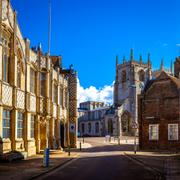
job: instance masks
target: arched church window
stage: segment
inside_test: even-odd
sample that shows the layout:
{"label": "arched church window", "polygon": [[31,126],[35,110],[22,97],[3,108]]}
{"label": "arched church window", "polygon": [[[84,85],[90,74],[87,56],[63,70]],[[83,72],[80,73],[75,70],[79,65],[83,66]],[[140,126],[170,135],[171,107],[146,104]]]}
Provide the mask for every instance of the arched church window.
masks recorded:
{"label": "arched church window", "polygon": [[130,114],[128,112],[124,112],[121,117],[121,122],[122,132],[127,134],[128,133],[129,133],[131,129],[130,125],[131,127],[131,121],[130,123],[131,119]]}
{"label": "arched church window", "polygon": [[145,79],[145,74],[143,70],[140,70],[139,73],[139,81],[142,81],[142,83]]}
{"label": "arched church window", "polygon": [[113,134],[113,122],[111,118],[109,118],[108,121],[108,133],[109,135]]}
{"label": "arched church window", "polygon": [[122,72],[122,83],[126,82],[126,71],[124,69]]}

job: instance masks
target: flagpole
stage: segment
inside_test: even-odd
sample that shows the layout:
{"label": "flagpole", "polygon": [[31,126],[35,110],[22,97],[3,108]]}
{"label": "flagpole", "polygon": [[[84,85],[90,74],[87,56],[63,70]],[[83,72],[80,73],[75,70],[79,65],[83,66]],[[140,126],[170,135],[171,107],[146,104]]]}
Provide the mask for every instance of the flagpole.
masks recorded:
{"label": "flagpole", "polygon": [[[44,167],[49,167],[49,157],[50,159],[49,155],[50,153],[49,138],[49,131],[48,133],[46,132],[47,141],[46,142],[46,148],[44,149],[43,164]],[[48,60],[50,56],[50,52],[51,38],[51,0],[49,0],[48,5],[49,10],[48,15]],[[49,122],[48,124],[48,129],[49,127]],[[47,120],[46,118],[46,122],[47,124]],[[46,123],[46,127],[47,129],[47,125]]]}
{"label": "flagpole", "polygon": [[50,57],[51,43],[51,0],[49,0],[49,13],[48,17],[49,15],[48,20],[48,54]]}

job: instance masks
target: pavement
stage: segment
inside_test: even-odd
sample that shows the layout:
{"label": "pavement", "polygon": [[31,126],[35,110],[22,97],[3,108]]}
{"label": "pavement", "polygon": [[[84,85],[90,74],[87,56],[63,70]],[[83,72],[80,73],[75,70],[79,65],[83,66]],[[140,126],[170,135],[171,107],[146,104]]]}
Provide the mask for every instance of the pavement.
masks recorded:
{"label": "pavement", "polygon": [[70,157],[67,152],[63,152],[59,150],[55,150],[57,151],[51,151],[50,158],[50,163],[49,167],[43,167],[43,155],[41,154],[36,155],[25,160],[20,160],[14,161],[10,163],[6,162],[0,163],[0,180],[7,180],[11,179],[12,180],[14,179],[18,180],[33,179],[41,175],[53,170],[62,165],[78,157],[78,154],[72,151]]}
{"label": "pavement", "polygon": [[[113,180],[119,179],[134,180],[134,179],[143,180],[149,179],[152,180],[156,179],[179,180],[180,178],[180,154],[176,153],[164,152],[160,152],[138,151],[134,155],[134,138],[132,137],[121,139],[119,146],[117,139],[113,139],[109,142],[107,139],[99,137],[100,138],[85,138],[83,144],[83,139],[79,138],[77,145],[77,149],[71,149],[71,157],[68,156],[68,152],[56,151],[51,151],[50,160],[50,166],[47,168],[43,167],[43,155],[37,155],[26,160],[17,161],[10,163],[0,163],[0,180],[7,179],[25,180],[32,179],[57,179],[66,180],[70,179],[77,180],[90,180],[94,179]],[[80,144],[81,146],[81,152],[80,149]]]}
{"label": "pavement", "polygon": [[[123,148],[124,154],[124,155],[131,159],[131,160],[136,162],[138,164],[142,164],[140,165],[148,167],[150,171],[153,171],[163,178],[169,180],[180,180],[180,154],[179,152],[159,151],[143,151],[137,150],[136,154],[135,155],[134,148],[135,150],[134,145],[135,140],[134,137],[122,137],[124,138],[120,140],[120,146],[127,145],[132,145],[131,151],[124,149]],[[118,145],[118,140],[113,138],[112,137],[110,141],[108,141],[104,140],[104,142]],[[136,139],[137,147],[138,145],[138,139]]]}
{"label": "pavement", "polygon": [[165,179],[170,180],[179,180],[180,178],[180,154],[171,154],[164,152],[159,153],[155,152],[142,152],[138,151],[135,155],[133,152],[124,152],[124,154],[130,158],[138,163],[142,164],[142,166],[145,166],[150,168],[150,170],[155,172]]}

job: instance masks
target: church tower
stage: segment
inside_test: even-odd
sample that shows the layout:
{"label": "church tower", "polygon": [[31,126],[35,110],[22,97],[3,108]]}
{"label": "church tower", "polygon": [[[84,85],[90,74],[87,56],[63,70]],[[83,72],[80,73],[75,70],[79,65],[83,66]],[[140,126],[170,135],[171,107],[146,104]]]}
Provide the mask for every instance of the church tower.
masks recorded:
{"label": "church tower", "polygon": [[118,57],[116,57],[116,76],[114,86],[114,105],[116,108],[118,107],[120,118],[120,122],[121,126],[122,134],[127,135],[133,135],[134,132],[132,128],[132,123],[137,123],[137,110],[138,108],[137,97],[141,92],[144,87],[144,85],[148,79],[151,79],[152,73],[150,58],[150,54],[148,54],[148,61],[144,63],[143,58],[141,54],[140,57],[138,61],[134,59],[134,53],[132,48],[130,51],[130,56],[129,61],[124,58],[121,64],[119,64],[118,59]]}
{"label": "church tower", "polygon": [[116,57],[116,73],[114,87],[114,106],[117,107],[118,105],[118,54]]}

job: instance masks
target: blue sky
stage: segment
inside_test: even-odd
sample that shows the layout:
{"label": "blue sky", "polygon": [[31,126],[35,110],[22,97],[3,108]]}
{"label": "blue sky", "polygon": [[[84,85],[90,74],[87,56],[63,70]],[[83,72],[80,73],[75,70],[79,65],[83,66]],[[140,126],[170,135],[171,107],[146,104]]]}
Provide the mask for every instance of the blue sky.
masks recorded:
{"label": "blue sky", "polygon": [[[92,85],[98,88],[112,84],[115,76],[115,58],[118,53],[120,62],[124,54],[129,59],[130,48],[134,48],[135,59],[139,59],[139,54],[142,53],[143,59],[147,60],[147,53],[150,52],[154,69],[159,67],[162,56],[165,61],[165,66],[169,67],[170,60],[175,58],[178,54],[178,48],[177,46],[180,42],[180,15],[179,11],[180,5],[180,0],[52,0],[52,35],[51,54],[59,55],[63,55],[63,64],[66,68],[72,63],[77,70],[81,84],[85,89]],[[36,45],[41,41],[44,52],[47,52],[48,0],[11,0],[13,6],[18,12],[18,20],[24,36],[30,38],[32,46]]]}

